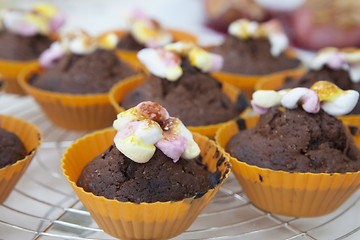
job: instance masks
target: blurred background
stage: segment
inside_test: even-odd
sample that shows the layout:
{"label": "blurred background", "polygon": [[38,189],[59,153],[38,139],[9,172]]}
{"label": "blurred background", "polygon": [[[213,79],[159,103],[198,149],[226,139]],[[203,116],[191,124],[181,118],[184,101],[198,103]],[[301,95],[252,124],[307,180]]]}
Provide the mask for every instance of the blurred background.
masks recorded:
{"label": "blurred background", "polygon": [[[222,39],[221,33],[225,33],[229,23],[237,18],[244,17],[259,21],[263,21],[272,18],[279,18],[283,23],[293,45],[299,48],[310,50],[315,50],[327,46],[341,47],[358,46],[360,41],[360,0],[290,0],[286,1],[270,0],[159,0],[144,1],[140,0],[107,0],[103,1],[97,0],[47,0],[60,8],[67,15],[67,22],[64,30],[74,27],[80,27],[92,34],[96,34],[113,29],[126,29],[128,25],[127,16],[132,9],[140,7],[166,27],[182,29],[196,34],[200,40],[200,44],[211,45],[220,43]],[[2,7],[30,7],[36,0],[2,0]]]}

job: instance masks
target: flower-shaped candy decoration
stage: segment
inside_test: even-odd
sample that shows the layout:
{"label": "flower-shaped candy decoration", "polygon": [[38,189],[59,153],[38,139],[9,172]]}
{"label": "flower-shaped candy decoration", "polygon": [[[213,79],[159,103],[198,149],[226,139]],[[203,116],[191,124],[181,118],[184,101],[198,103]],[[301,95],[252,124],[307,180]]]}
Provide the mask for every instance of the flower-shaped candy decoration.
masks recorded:
{"label": "flower-shaped candy decoration", "polygon": [[156,103],[147,101],[140,103],[135,107],[127,110],[118,114],[116,119],[113,124],[113,127],[118,131],[114,139],[114,142],[119,151],[132,160],[139,163],[144,163],[150,160],[154,153],[157,147],[167,156],[175,162],[177,162],[181,157],[185,159],[192,159],[196,157],[200,154],[200,149],[194,140],[191,133],[178,118],[170,117],[166,109]]}
{"label": "flower-shaped candy decoration", "polygon": [[35,4],[33,8],[29,10],[11,9],[5,9],[1,11],[0,16],[0,29],[5,29],[12,32],[16,33],[22,36],[33,36],[37,34],[48,35],[52,32],[57,31],[65,22],[65,16],[54,6],[52,4],[43,2]]}
{"label": "flower-shaped candy decoration", "polygon": [[253,93],[251,104],[256,113],[263,114],[267,112],[268,108],[276,106],[282,106],[289,109],[296,109],[300,104],[306,112],[313,113],[319,112],[320,108],[329,114],[334,116],[338,116],[348,114],[356,105],[360,94],[354,90],[343,91],[334,84],[326,81],[319,81],[309,88],[300,87],[292,89],[287,89],[278,91],[268,90],[259,90]]}
{"label": "flower-shaped candy decoration", "polygon": [[98,37],[92,37],[82,30],[78,29],[66,33],[57,41],[51,44],[50,48],[45,50],[40,56],[39,61],[41,66],[46,68],[50,67],[54,64],[56,60],[60,59],[64,54],[68,53],[72,53],[80,55],[88,54],[94,52],[98,48],[109,50],[114,49],[118,42],[118,37],[113,33],[109,33],[102,35]]}
{"label": "flower-shaped candy decoration", "polygon": [[190,42],[183,41],[179,41],[179,42],[167,44],[162,48],[152,49],[154,48],[145,48],[139,51],[137,55],[138,59],[144,64],[151,73],[159,77],[164,78],[170,81],[176,81],[182,76],[183,72],[181,66],[182,58],[188,58],[191,65],[199,69],[203,72],[217,71],[221,69],[223,64],[223,57],[217,54],[210,53]]}
{"label": "flower-shaped candy decoration", "polygon": [[240,19],[233,22],[229,25],[228,30],[229,34],[236,37],[241,39],[258,38],[266,38],[270,41],[271,47],[270,49],[272,56],[276,57],[280,55],[283,51],[287,49],[289,43],[288,39],[283,30],[281,23],[277,20],[273,20],[263,23],[259,23],[254,21],[250,21],[246,19]]}
{"label": "flower-shaped candy decoration", "polygon": [[348,71],[350,75],[351,80],[354,82],[360,82],[360,49],[352,48],[339,49],[332,47],[326,47],[328,48],[321,49],[314,58],[311,63],[310,67],[315,70],[319,70],[325,65],[332,69],[336,70],[340,70],[340,69]]}

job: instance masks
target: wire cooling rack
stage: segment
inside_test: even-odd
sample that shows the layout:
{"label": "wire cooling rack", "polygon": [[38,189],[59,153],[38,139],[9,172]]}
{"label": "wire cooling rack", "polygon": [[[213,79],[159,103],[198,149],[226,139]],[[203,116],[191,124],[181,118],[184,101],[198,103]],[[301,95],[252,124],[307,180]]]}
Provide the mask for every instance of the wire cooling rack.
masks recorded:
{"label": "wire cooling rack", "polygon": [[[60,159],[66,148],[76,139],[82,136],[87,132],[69,132],[54,126],[46,117],[31,97],[20,97],[15,95],[0,93],[0,113],[20,117],[37,125],[43,132],[44,140],[37,154],[24,174],[6,201],[0,205],[0,239],[114,239],[99,228],[81,203],[63,175],[60,166]],[[334,213],[319,218],[295,218],[276,215],[262,211],[253,206],[241,189],[235,178],[231,174],[215,197],[204,210],[189,229],[174,239],[302,239],[360,239],[360,191],[356,192],[353,196]]]}

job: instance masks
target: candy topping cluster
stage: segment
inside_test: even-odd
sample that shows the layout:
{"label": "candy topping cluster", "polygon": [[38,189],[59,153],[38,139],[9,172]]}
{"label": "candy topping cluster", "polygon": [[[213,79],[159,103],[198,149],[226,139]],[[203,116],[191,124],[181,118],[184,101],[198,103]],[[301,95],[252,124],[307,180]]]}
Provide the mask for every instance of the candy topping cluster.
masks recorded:
{"label": "candy topping cluster", "polygon": [[65,17],[62,13],[58,11],[56,7],[49,3],[42,2],[44,3],[38,3],[34,5],[33,9],[29,10],[11,9],[5,9],[1,11],[0,18],[0,29],[5,29],[12,32],[16,33],[22,36],[33,36],[37,34],[48,35],[49,33],[57,31],[65,22]]}
{"label": "candy topping cluster", "polygon": [[351,90],[343,91],[335,85],[326,81],[317,81],[310,89],[301,87],[277,91],[269,90],[259,90],[254,92],[251,103],[253,108],[257,113],[262,114],[266,113],[268,108],[276,106],[282,106],[289,109],[296,109],[300,104],[306,112],[313,113],[319,112],[320,108],[331,115],[337,116],[344,115],[352,111],[358,102],[359,94],[356,90]]}
{"label": "candy topping cluster", "polygon": [[351,80],[354,82],[360,82],[360,49],[352,48],[339,49],[332,47],[326,47],[328,48],[321,49],[314,58],[310,66],[313,69],[317,70],[321,69],[325,65],[332,69],[337,70],[341,69],[346,70],[349,72]]}
{"label": "candy topping cluster", "polygon": [[173,41],[173,38],[171,34],[161,27],[161,25],[155,20],[148,17],[143,11],[139,9],[135,9],[130,18],[131,25],[130,32],[136,41],[148,47],[154,48],[163,46]]}
{"label": "candy topping cluster", "polygon": [[159,77],[168,79],[170,81],[176,81],[182,76],[183,72],[181,66],[181,61],[182,57],[186,57],[190,60],[190,64],[204,72],[217,71],[221,69],[223,64],[223,60],[222,56],[216,54],[210,53],[190,42],[179,41],[181,42],[171,43],[166,45],[162,48],[155,49],[151,48],[146,48],[139,51],[137,55],[138,59],[145,65],[150,72]]}
{"label": "candy topping cluster", "polygon": [[114,139],[114,142],[119,151],[132,160],[139,163],[144,163],[150,160],[155,152],[156,148],[160,149],[165,155],[177,162],[179,158],[190,159],[197,157],[200,153],[200,149],[194,140],[191,133],[178,118],[170,117],[167,111],[163,107],[156,103],[147,101],[149,102],[142,102],[135,107],[123,112],[119,113],[112,126],[118,131]]}
{"label": "candy topping cluster", "polygon": [[270,52],[274,56],[279,56],[283,51],[287,49],[289,43],[288,39],[283,30],[281,24],[278,20],[273,20],[263,23],[259,23],[254,21],[250,21],[246,19],[240,19],[233,22],[229,25],[228,30],[229,34],[241,39],[258,38],[268,38],[270,42],[271,46]]}
{"label": "candy topping cluster", "polygon": [[68,53],[72,53],[82,55],[88,54],[94,52],[98,48],[109,50],[115,48],[118,42],[118,38],[116,34],[112,33],[107,33],[95,38],[90,36],[85,32],[79,29],[65,33],[61,38],[61,39],[51,44],[50,48],[45,50],[40,56],[39,61],[41,66],[46,67],[51,67],[55,61],[61,58],[64,54]]}

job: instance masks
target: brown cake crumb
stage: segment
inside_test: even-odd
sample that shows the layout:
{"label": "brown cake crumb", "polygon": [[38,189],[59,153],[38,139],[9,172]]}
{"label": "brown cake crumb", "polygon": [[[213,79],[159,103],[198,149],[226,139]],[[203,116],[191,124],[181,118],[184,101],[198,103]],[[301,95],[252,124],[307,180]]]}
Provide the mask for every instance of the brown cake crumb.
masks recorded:
{"label": "brown cake crumb", "polygon": [[112,86],[120,80],[135,74],[134,70],[124,62],[120,61],[114,52],[99,49],[94,52],[86,55],[69,54],[64,56],[52,67],[45,70],[42,74],[36,75],[31,79],[30,84],[36,87],[46,90],[56,92],[81,94],[92,93],[104,93],[109,91]]}
{"label": "brown cake crumb", "polygon": [[151,75],[144,83],[124,97],[120,105],[126,109],[133,107],[143,101],[152,101],[158,103],[168,110],[171,116],[178,117],[185,125],[194,126],[214,124],[227,121],[236,117],[243,110],[244,106],[237,107],[235,103],[232,103],[225,93],[221,91],[222,84],[208,74],[200,71],[191,65],[187,60],[182,60],[182,66],[184,74],[177,81],[173,82]]}
{"label": "brown cake crumb", "polygon": [[2,168],[8,165],[10,165],[25,157],[27,154],[26,149],[24,145],[20,139],[14,134],[2,128],[0,128],[0,168]]}
{"label": "brown cake crumb", "polygon": [[155,152],[154,156],[146,163],[137,163],[126,157],[112,144],[105,152],[98,156],[86,165],[81,174],[77,182],[78,187],[83,187],[85,191],[91,192],[99,196],[103,196],[109,199],[114,199],[126,202],[128,201],[137,203],[146,202],[150,203],[160,201],[160,202],[181,200],[185,198],[193,196],[198,193],[202,193],[215,186],[219,181],[219,174],[209,172],[204,165],[198,164],[201,161],[181,159],[175,163],[158,149]]}
{"label": "brown cake crumb", "polygon": [[133,38],[131,34],[126,34],[126,35],[122,37],[119,41],[117,45],[117,48],[125,50],[136,51],[138,51],[145,47],[145,46],[139,43]]}
{"label": "brown cake crumb", "polygon": [[254,128],[241,131],[230,139],[226,147],[227,152],[240,161],[253,165],[265,168],[290,172],[334,173],[355,172],[360,170],[360,152],[351,136],[346,130],[341,121],[321,110],[319,113],[315,114],[308,113],[300,109],[282,111],[277,108],[272,108],[265,114],[260,116],[258,123]]}
{"label": "brown cake crumb", "polygon": [[219,54],[224,57],[224,66],[222,71],[227,72],[252,75],[261,75],[294,68],[300,65],[300,61],[299,60],[287,57],[284,53],[277,57],[272,56],[270,52],[270,42],[265,38],[241,40],[233,36],[228,36],[223,44],[217,47],[215,47],[210,51]]}
{"label": "brown cake crumb", "polygon": [[44,50],[48,48],[53,41],[46,36],[44,36],[39,34],[34,36],[28,37],[21,36],[15,33],[7,31],[0,31],[0,58],[3,59],[19,61],[36,60]]}

